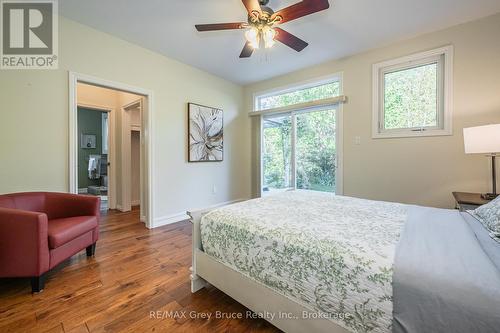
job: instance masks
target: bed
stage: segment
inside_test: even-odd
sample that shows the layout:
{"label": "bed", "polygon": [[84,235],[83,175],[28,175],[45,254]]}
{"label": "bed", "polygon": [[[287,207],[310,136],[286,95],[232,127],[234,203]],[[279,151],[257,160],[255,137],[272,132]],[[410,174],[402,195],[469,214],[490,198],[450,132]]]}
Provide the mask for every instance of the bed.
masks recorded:
{"label": "bed", "polygon": [[478,237],[475,222],[457,211],[420,207],[395,203],[366,200],[312,191],[296,190],[216,208],[190,212],[193,224],[193,246],[192,291],[195,292],[209,283],[226,293],[285,332],[396,332],[449,331],[451,325],[456,325],[454,332],[482,331],[493,332],[500,324],[500,264],[495,258],[496,245]]}

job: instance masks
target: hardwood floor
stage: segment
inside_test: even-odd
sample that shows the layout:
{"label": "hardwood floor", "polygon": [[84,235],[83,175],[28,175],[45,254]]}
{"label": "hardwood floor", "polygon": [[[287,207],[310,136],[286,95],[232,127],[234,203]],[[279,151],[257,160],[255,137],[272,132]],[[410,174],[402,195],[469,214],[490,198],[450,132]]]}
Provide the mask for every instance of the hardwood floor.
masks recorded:
{"label": "hardwood floor", "polygon": [[[272,325],[261,319],[246,319],[246,308],[213,287],[194,294],[190,293],[189,270],[191,259],[191,224],[186,221],[151,230],[146,229],[139,221],[139,211],[135,210],[129,213],[110,212],[103,216],[100,226],[100,237],[97,246],[95,258],[87,259],[84,250],[59,266],[50,273],[43,293],[31,295],[29,279],[0,279],[0,332],[48,332],[52,333],[109,332],[279,332]],[[244,319],[215,319],[216,311],[226,314],[241,313]],[[199,318],[191,319],[191,315],[211,315],[210,319]]]}

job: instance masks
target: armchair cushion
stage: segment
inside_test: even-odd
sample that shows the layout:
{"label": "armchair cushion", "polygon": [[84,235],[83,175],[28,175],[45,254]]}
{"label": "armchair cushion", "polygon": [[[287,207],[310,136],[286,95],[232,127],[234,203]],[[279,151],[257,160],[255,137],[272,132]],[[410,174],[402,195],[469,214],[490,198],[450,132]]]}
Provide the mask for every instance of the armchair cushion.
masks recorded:
{"label": "armchair cushion", "polygon": [[98,224],[97,217],[95,216],[77,216],[79,217],[62,218],[49,220],[48,225],[48,243],[51,250],[59,247],[96,228]]}
{"label": "armchair cushion", "polygon": [[25,193],[15,196],[15,200],[16,208],[21,210],[28,211],[37,212],[41,212],[45,213],[45,205],[46,199],[44,193],[38,192],[31,193]]}
{"label": "armchair cushion", "polygon": [[100,198],[93,196],[48,192],[50,193],[46,193],[45,210],[49,220],[77,216],[95,216],[99,218],[100,214]]}
{"label": "armchair cushion", "polygon": [[26,192],[24,193],[20,193],[1,195],[0,198],[0,207],[7,208],[17,209],[27,211],[36,212],[40,212],[45,213],[45,193],[41,192]]}
{"label": "armchair cushion", "polygon": [[0,198],[0,206],[1,208],[5,208],[16,209],[16,207],[15,202],[13,197],[6,195],[1,195]]}

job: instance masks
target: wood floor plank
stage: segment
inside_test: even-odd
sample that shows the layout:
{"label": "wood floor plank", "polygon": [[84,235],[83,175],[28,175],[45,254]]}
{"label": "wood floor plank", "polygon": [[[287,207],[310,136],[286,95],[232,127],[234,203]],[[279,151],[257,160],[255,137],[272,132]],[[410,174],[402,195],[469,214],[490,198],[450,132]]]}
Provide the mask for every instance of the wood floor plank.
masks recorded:
{"label": "wood floor plank", "polygon": [[44,333],[66,333],[68,332],[64,332],[64,328],[63,328],[62,324],[60,324],[56,326],[43,332]]}
{"label": "wood floor plank", "polygon": [[89,333],[89,331],[86,325],[84,324],[83,324],[69,330],[65,329],[64,330],[65,333]]}
{"label": "wood floor plank", "polygon": [[[111,211],[103,214],[100,224],[100,234],[95,258],[87,258],[84,251],[65,261],[49,273],[45,289],[42,293],[31,295],[29,279],[0,279],[0,332],[73,333],[120,332],[280,332],[263,319],[214,319],[216,311],[231,313],[245,313],[247,309],[212,286],[194,294],[190,293],[189,267],[191,263],[191,225],[187,221],[149,230],[139,220],[139,210],[126,213]],[[196,317],[201,314],[211,314],[211,319]],[[154,314],[164,314],[160,319]],[[190,318],[190,313],[197,318]]]}

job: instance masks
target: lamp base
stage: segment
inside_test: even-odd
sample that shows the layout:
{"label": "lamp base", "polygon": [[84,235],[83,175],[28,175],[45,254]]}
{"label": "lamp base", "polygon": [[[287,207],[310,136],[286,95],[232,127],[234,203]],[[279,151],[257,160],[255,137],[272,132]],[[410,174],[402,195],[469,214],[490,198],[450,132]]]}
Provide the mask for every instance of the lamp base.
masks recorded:
{"label": "lamp base", "polygon": [[483,193],[485,194],[481,194],[481,197],[486,200],[493,200],[499,196],[499,194],[487,193]]}

